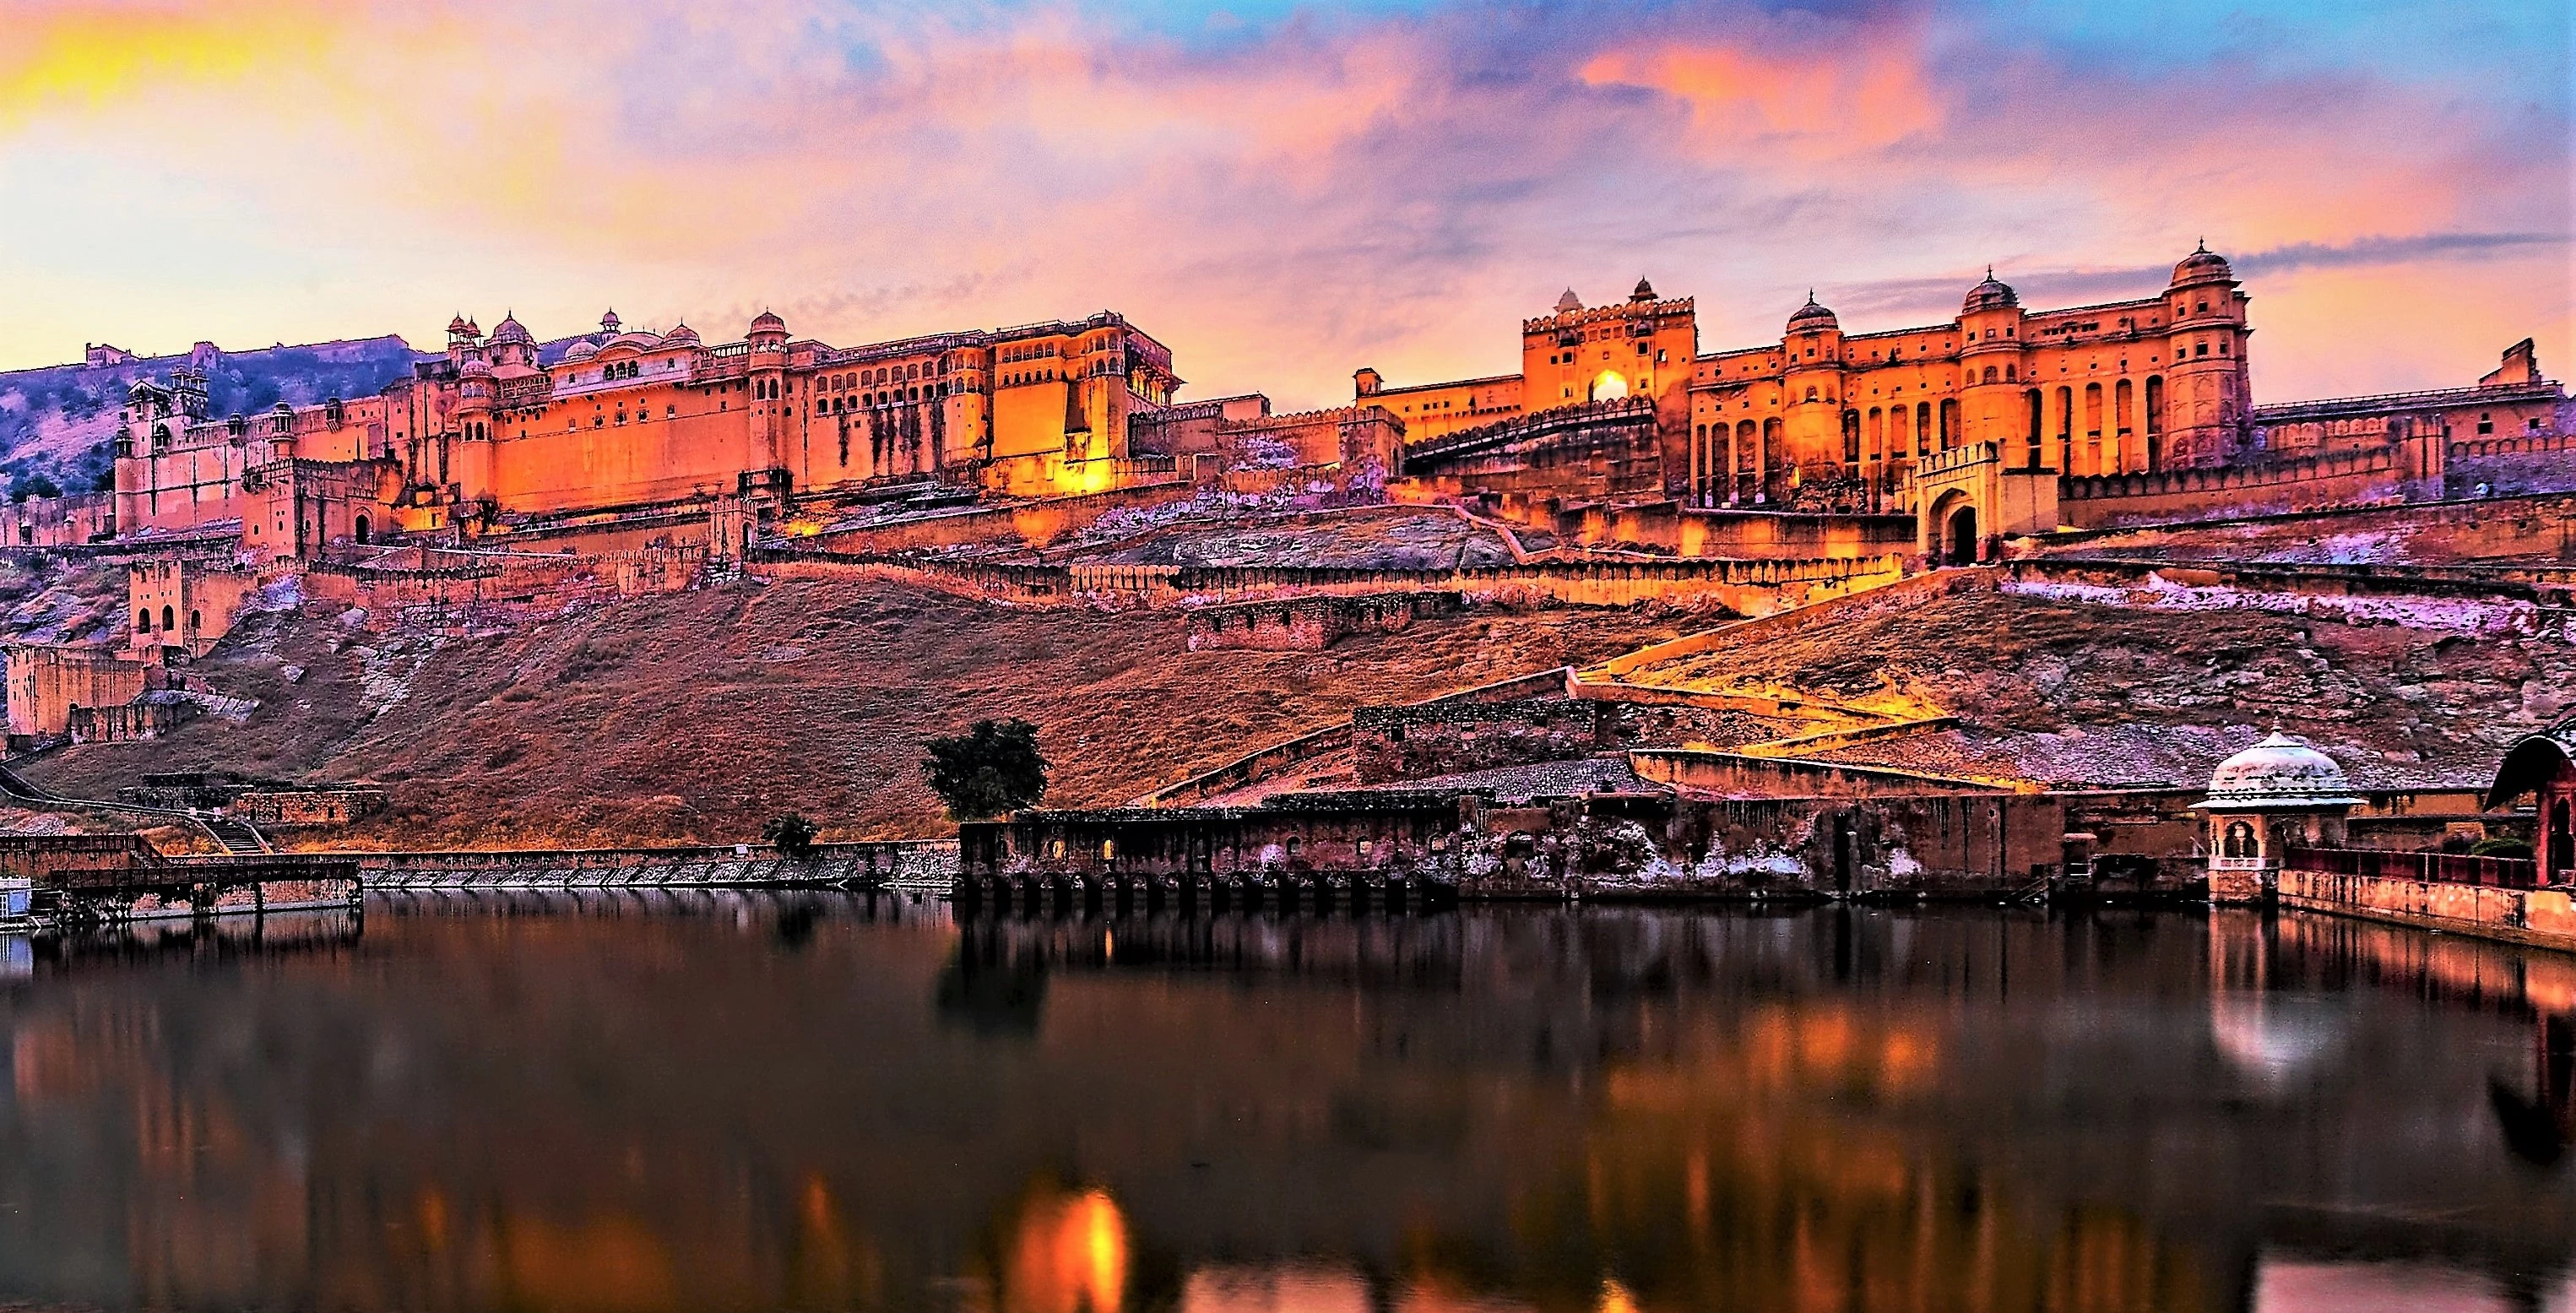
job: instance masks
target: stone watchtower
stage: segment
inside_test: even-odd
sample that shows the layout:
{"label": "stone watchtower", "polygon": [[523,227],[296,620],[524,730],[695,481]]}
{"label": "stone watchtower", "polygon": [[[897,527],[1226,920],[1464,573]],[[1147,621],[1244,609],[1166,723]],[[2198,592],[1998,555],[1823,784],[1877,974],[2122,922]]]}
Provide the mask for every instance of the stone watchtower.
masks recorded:
{"label": "stone watchtower", "polygon": [[2161,402],[2165,415],[2164,452],[2150,452],[2149,468],[2214,466],[2228,463],[2240,448],[2251,406],[2247,314],[2248,296],[2240,290],[2227,261],[2202,246],[2177,264],[2166,294],[2168,361],[2160,385],[2149,385],[2163,395],[2148,397],[2150,412]]}
{"label": "stone watchtower", "polygon": [[758,471],[783,468],[787,426],[785,398],[788,332],[782,318],[766,309],[752,320],[747,335],[749,351],[747,359],[751,414],[747,464]]}
{"label": "stone watchtower", "polygon": [[1994,277],[1990,266],[1986,278],[1968,292],[1961,307],[1960,391],[1962,443],[1993,443],[2002,462],[2023,469],[2045,468],[2048,461],[2032,439],[2040,430],[2025,401],[2023,313],[2015,290]]}
{"label": "stone watchtower", "polygon": [[2215,769],[2200,809],[2208,815],[2208,893],[2212,903],[2253,903],[2267,900],[2274,891],[2284,849],[2291,847],[2338,847],[2344,845],[2350,808],[2361,804],[2338,763],[2298,738],[2278,732],[2225,760]]}

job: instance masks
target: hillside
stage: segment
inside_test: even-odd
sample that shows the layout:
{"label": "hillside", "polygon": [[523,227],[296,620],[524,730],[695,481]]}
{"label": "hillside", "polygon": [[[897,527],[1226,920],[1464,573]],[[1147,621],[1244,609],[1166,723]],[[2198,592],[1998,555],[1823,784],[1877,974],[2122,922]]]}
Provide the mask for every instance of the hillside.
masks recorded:
{"label": "hillside", "polygon": [[[73,364],[0,372],[0,475],[6,475],[13,490],[41,477],[68,492],[90,491],[108,469],[117,410],[131,385],[140,378],[164,379],[191,358],[184,354],[149,358],[130,364],[95,369]],[[209,411],[215,417],[266,410],[282,400],[295,405],[315,404],[331,396],[364,397],[405,375],[415,355],[401,337],[386,337],[215,354],[208,372]]]}
{"label": "hillside", "polygon": [[923,836],[944,829],[936,802],[917,779],[921,741],[990,715],[1033,720],[1054,768],[1052,804],[1112,804],[1270,741],[1347,716],[1353,703],[1415,699],[1559,664],[1592,662],[1672,634],[1665,620],[1623,611],[1480,612],[1308,653],[1186,652],[1181,613],[1006,609],[882,581],[852,579],[730,586],[602,605],[508,634],[462,639],[388,638],[349,628],[323,607],[253,617],[196,669],[224,691],[262,700],[247,724],[198,720],[164,741],[75,747],[29,767],[29,776],[65,792],[98,797],[144,770],[222,768],[275,776],[382,780],[395,788],[397,814],[348,837],[361,845],[519,845],[751,839],[768,816],[795,809],[823,821],[828,837]]}
{"label": "hillside", "polygon": [[1957,715],[1963,728],[1830,752],[1834,759],[2074,786],[2197,786],[2218,760],[2276,728],[2306,737],[2336,756],[2360,783],[2391,786],[2484,785],[2506,745],[2576,703],[2576,655],[2560,637],[2533,638],[2234,611],[2220,613],[2132,609],[1972,590],[1936,599],[1846,603],[1837,623],[1782,632],[1755,627],[1744,637],[1635,673],[1637,682],[1707,689],[1785,685],[1816,694]]}

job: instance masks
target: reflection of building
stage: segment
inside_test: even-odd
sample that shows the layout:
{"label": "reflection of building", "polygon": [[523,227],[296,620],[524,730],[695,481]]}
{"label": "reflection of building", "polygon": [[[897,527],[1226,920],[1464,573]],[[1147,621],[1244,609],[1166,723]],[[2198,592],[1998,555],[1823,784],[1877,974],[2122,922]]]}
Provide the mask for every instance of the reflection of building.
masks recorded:
{"label": "reflection of building", "polygon": [[2286,847],[2337,848],[2345,841],[2345,821],[2352,807],[2361,805],[2339,764],[2293,736],[2277,733],[2221,762],[2213,774],[2202,810],[2209,815],[2209,897],[2216,902],[2257,902],[2270,893]]}

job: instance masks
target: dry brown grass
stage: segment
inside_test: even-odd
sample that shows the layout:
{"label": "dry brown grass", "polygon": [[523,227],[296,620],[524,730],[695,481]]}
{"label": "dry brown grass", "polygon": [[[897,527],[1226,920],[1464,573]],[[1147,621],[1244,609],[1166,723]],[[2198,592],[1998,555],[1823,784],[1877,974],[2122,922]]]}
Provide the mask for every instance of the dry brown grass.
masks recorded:
{"label": "dry brown grass", "polygon": [[107,792],[145,769],[227,768],[274,776],[381,780],[395,787],[396,813],[346,838],[389,847],[749,841],[767,817],[793,809],[817,818],[830,838],[929,835],[946,828],[917,771],[922,741],[991,715],[1033,720],[1053,766],[1050,804],[1113,804],[1276,739],[1344,717],[1359,702],[1410,700],[1568,662],[1587,663],[1673,634],[1667,619],[1621,611],[1480,612],[1344,642],[1324,653],[1186,652],[1179,613],[1008,609],[880,581],[836,580],[738,586],[618,602],[491,637],[437,643],[351,632],[321,609],[255,620],[199,668],[221,689],[263,700],[248,724],[196,721],[167,741],[74,748],[30,773],[67,792]]}

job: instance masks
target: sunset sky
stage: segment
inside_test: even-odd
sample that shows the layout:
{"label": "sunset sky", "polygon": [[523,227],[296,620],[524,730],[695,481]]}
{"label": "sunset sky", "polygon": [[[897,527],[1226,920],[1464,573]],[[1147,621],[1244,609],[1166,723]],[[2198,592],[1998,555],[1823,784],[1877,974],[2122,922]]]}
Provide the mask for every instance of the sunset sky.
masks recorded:
{"label": "sunset sky", "polygon": [[1264,389],[1285,409],[1341,402],[1362,363],[1399,382],[1517,368],[1516,324],[1570,285],[1590,302],[1618,298],[1640,277],[1698,300],[1703,350],[1770,341],[1810,287],[1855,331],[1948,319],[1989,262],[2036,307],[2152,293],[2199,237],[2233,259],[2254,298],[2256,392],[2265,400],[2467,383],[2526,335],[2553,376],[2576,374],[2570,10],[2566,3],[2030,4],[1282,3],[861,4],[822,0],[472,4],[347,0],[0,2],[0,368],[74,360],[89,340],[166,353],[202,337],[233,348],[395,332],[431,346],[451,313],[518,316],[542,338],[589,329],[605,306],[657,328],[684,317],[713,341],[770,306],[798,333],[840,343],[1119,309],[1174,348],[1188,397]]}

